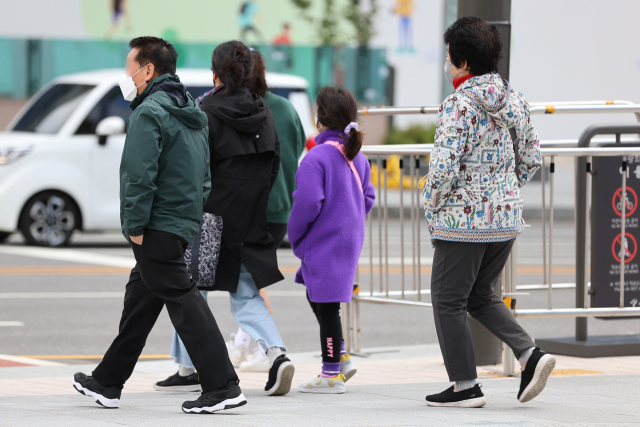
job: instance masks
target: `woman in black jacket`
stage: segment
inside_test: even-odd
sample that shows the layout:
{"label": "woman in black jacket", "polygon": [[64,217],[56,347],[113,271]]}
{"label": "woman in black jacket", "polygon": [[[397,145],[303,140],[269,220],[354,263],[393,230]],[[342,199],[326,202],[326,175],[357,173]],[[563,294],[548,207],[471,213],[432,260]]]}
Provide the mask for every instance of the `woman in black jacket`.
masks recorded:
{"label": "woman in black jacket", "polygon": [[[279,143],[272,114],[264,100],[259,96],[251,93],[247,87],[252,76],[253,64],[250,49],[241,42],[231,41],[220,45],[213,51],[212,60],[215,88],[201,100],[200,107],[208,116],[211,172],[211,193],[203,211],[222,217],[223,227],[219,259],[214,287],[210,289],[230,292],[232,313],[238,323],[265,351],[270,363],[269,380],[265,388],[266,395],[282,395],[288,393],[295,368],[284,354],[286,350],[274,321],[259,291],[263,288],[284,279],[278,268],[275,243],[267,227],[267,205],[269,193],[279,171]],[[191,360],[178,339],[174,339],[172,355],[181,366],[177,374],[156,384],[156,390],[182,390],[198,384]]]}

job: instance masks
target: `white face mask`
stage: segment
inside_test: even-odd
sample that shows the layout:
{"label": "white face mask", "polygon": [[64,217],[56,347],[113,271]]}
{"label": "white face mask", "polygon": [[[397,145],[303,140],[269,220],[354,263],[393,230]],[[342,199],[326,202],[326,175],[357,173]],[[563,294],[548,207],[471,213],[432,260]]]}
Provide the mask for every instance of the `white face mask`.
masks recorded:
{"label": "white face mask", "polygon": [[146,67],[146,65],[136,72],[133,76],[124,78],[119,80],[119,85],[123,96],[125,100],[130,102],[133,101],[137,94],[137,88],[148,82],[145,81],[138,86],[136,86],[134,80],[133,82],[133,77]]}
{"label": "white face mask", "polygon": [[322,131],[321,130],[323,126],[318,127],[318,118],[316,114],[315,119],[315,125],[318,131]]}
{"label": "white face mask", "polygon": [[453,84],[454,79],[464,72],[465,71],[464,69],[459,72],[456,76],[453,76],[452,68],[453,66],[451,62],[447,61],[445,61],[444,67],[444,71],[447,81],[451,84]]}

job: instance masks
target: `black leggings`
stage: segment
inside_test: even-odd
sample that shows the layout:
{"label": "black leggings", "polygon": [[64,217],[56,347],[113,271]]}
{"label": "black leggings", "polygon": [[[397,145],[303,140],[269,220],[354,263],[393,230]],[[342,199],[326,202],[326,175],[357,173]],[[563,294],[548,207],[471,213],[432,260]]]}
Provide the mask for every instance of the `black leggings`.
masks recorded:
{"label": "black leggings", "polygon": [[307,298],[320,326],[320,331],[322,354],[322,358],[323,362],[336,363],[340,362],[342,339],[342,328],[340,316],[340,303],[315,303],[310,300],[307,292]]}

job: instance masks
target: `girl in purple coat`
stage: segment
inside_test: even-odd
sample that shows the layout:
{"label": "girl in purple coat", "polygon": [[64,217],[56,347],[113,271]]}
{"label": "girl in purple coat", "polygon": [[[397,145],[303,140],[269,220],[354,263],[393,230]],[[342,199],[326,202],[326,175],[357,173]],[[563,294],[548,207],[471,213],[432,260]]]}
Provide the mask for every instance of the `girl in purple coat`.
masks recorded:
{"label": "girl in purple coat", "polygon": [[370,165],[360,150],[363,138],[362,132],[358,131],[357,116],[357,103],[352,93],[342,88],[332,87],[322,87],[318,95],[316,125],[321,133],[314,139],[317,145],[303,158],[296,175],[296,189],[293,194],[294,201],[288,225],[288,233],[295,255],[301,259],[301,266],[296,275],[296,282],[306,285],[308,299],[320,326],[323,365],[321,373],[316,379],[300,384],[299,391],[314,393],[344,393],[345,382],[356,373],[356,368],[344,348],[340,315],[340,303],[351,301],[357,266],[364,240],[366,215],[371,209],[375,200],[374,188],[370,181]]}

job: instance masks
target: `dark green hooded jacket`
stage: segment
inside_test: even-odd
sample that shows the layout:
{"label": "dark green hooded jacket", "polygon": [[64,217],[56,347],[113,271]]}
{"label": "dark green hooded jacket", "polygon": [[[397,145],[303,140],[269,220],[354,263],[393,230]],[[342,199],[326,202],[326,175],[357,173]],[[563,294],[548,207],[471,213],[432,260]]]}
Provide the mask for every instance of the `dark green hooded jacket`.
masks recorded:
{"label": "dark green hooded jacket", "polygon": [[289,100],[281,96],[267,92],[264,99],[272,112],[280,145],[280,169],[269,196],[267,210],[267,219],[268,223],[284,224],[288,222],[293,202],[292,194],[295,189],[295,177],[298,167],[298,163],[306,142],[304,129],[297,112]]}
{"label": "dark green hooded jacket", "polygon": [[120,166],[120,206],[122,232],[126,238],[143,234],[145,228],[177,234],[190,243],[198,231],[205,203],[211,190],[207,116],[202,111],[176,75],[164,74],[152,80],[142,94],[138,95],[130,104],[133,112],[130,118]]}

